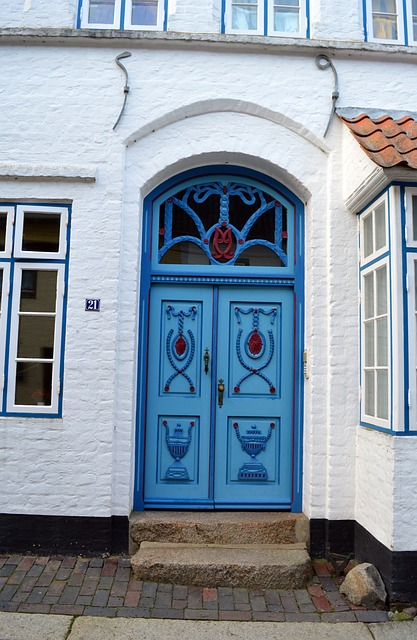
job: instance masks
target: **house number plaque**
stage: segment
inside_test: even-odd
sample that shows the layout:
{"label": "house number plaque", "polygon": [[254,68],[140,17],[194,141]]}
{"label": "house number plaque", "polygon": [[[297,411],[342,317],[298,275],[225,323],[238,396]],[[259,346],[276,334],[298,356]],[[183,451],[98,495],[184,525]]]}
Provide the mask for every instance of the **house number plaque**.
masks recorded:
{"label": "house number plaque", "polygon": [[85,310],[88,311],[94,311],[96,312],[100,311],[100,299],[86,299],[85,304]]}

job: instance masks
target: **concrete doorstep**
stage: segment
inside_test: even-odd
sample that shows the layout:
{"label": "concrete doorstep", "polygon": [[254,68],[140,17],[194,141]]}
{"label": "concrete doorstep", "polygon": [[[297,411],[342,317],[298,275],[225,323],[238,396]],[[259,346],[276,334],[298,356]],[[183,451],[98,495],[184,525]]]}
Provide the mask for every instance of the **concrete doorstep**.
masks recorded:
{"label": "concrete doorstep", "polygon": [[303,588],[311,577],[311,563],[304,544],[271,544],[253,545],[245,544],[235,545],[163,543],[159,542],[142,542],[139,550],[132,558],[131,563],[133,572],[138,579],[162,583],[181,583],[209,587],[223,586],[228,587],[236,586],[255,589],[292,589]]}
{"label": "concrete doorstep", "polygon": [[285,623],[196,621],[147,619],[80,617],[0,612],[0,640],[170,640],[174,637],[184,640],[237,640],[253,640],[255,634],[263,640],[338,640],[417,640],[417,622],[408,622],[367,624],[359,623]]}

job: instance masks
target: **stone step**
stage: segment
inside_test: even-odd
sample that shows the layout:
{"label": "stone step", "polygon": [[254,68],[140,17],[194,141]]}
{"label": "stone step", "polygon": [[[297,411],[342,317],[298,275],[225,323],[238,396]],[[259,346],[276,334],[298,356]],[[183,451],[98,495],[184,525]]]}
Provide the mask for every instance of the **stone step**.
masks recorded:
{"label": "stone step", "polygon": [[279,544],[308,543],[309,537],[309,522],[305,515],[285,512],[242,512],[200,511],[196,512],[164,511],[133,512],[130,519],[130,551],[132,555],[137,550],[142,541],[200,544],[204,543],[213,544]]}
{"label": "stone step", "polygon": [[131,559],[132,568],[136,577],[141,580],[163,583],[191,585],[210,587],[238,587],[256,589],[291,589],[304,587],[311,576],[311,564],[304,543],[282,545],[274,544],[253,545],[249,544],[232,545],[164,543],[143,541],[139,550]]}

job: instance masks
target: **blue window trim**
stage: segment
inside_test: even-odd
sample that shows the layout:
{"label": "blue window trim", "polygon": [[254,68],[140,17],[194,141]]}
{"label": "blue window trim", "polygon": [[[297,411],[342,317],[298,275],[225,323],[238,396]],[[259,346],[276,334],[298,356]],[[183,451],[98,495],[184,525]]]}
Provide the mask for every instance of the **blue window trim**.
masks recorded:
{"label": "blue window trim", "polygon": [[186,181],[198,177],[208,177],[221,174],[252,179],[281,193],[294,204],[295,211],[294,230],[296,251],[294,269],[295,276],[294,289],[294,297],[296,324],[295,347],[295,366],[294,383],[295,387],[294,420],[293,496],[292,511],[301,513],[302,507],[303,436],[304,388],[303,361],[304,341],[304,206],[301,200],[282,184],[264,174],[241,167],[230,165],[213,165],[186,171],[170,179],[160,185],[145,198],[143,206],[142,270],[138,312],[140,320],[138,342],[137,394],[136,417],[136,459],[134,486],[134,510],[144,510],[143,493],[145,438],[146,385],[140,381],[147,380],[147,339],[149,324],[149,307],[151,276],[151,240],[153,205],[154,200],[175,186],[179,186]]}
{"label": "blue window trim", "polygon": [[[125,30],[125,8],[126,0],[121,0],[120,19],[120,23],[118,27],[110,27],[122,30]],[[163,4],[163,31],[167,31],[168,21],[168,4],[169,0],[160,0]],[[81,25],[81,16],[83,3],[87,3],[89,0],[78,0],[78,5],[76,23],[76,28],[78,29],[82,28]],[[102,27],[83,27],[88,28],[96,29],[100,28],[104,29],[108,29],[108,26],[102,24]],[[146,26],[140,26],[139,28],[133,30],[148,30]]]}
{"label": "blue window trim", "polygon": [[[401,3],[402,8],[403,20],[403,30],[404,38],[399,38],[395,41],[391,41],[391,44],[402,44],[406,46],[410,45],[408,33],[409,31],[408,22],[412,20],[412,15],[408,16],[408,11],[407,0],[397,0],[398,4],[397,7]],[[368,35],[369,31],[369,27],[367,13],[367,9],[372,0],[362,0],[363,18],[364,40],[366,42],[373,42],[378,43],[380,40],[382,44],[387,42],[383,39],[374,38],[370,40]],[[412,40],[411,45],[413,45],[416,43]]]}
{"label": "blue window trim", "polygon": [[[305,36],[301,35],[292,36],[292,34],[288,32],[288,37],[296,37],[301,38],[305,37],[306,39],[310,39],[310,0],[299,0],[304,3],[305,7],[305,11],[306,31]],[[272,37],[286,37],[281,34],[277,35],[268,33],[268,7],[270,0],[263,0],[264,6],[264,36],[270,35]],[[220,34],[226,34],[226,22],[225,17],[226,11],[226,7],[228,0],[221,0],[221,13]],[[262,0],[258,0],[261,2]]]}
{"label": "blue window trim", "polygon": [[[43,203],[41,202],[6,201],[0,202],[0,206],[10,207],[14,209],[14,217],[16,217],[17,207],[22,206],[28,207],[33,206],[47,208],[58,207],[67,210],[66,248],[65,259],[50,259],[18,257],[0,258],[0,263],[6,263],[10,264],[9,285],[9,294],[7,304],[5,342],[5,353],[3,365],[4,385],[1,397],[0,416],[9,417],[42,418],[62,418],[62,411],[64,380],[64,359],[66,335],[68,284],[68,269],[70,254],[70,240],[72,207],[69,203],[53,202]],[[15,264],[28,263],[34,264],[51,264],[64,265],[64,291],[62,311],[62,329],[59,360],[60,364],[59,370],[60,390],[58,401],[58,411],[49,413],[37,413],[30,409],[26,411],[6,411],[9,370],[10,346],[10,332],[12,316],[13,290]],[[16,224],[13,224],[12,239],[12,248],[15,244]]]}
{"label": "blue window trim", "polygon": [[[389,284],[389,325],[390,329],[389,334],[389,340],[390,356],[389,360],[390,374],[390,412],[388,422],[390,427],[382,427],[366,421],[362,419],[363,395],[361,393],[359,412],[360,417],[359,424],[364,427],[390,433],[397,433],[392,429],[393,421],[393,363],[392,344],[393,340],[392,323],[392,297],[391,274],[392,267],[391,260],[391,210],[390,191],[391,183],[367,204],[358,214],[359,219],[373,208],[375,202],[381,198],[386,197],[387,209],[387,250],[373,259],[368,261],[364,265],[360,262],[358,275],[359,279],[359,290],[362,298],[362,289],[361,274],[365,271],[382,261],[387,259],[387,267],[388,271],[387,276]],[[361,301],[359,313],[359,342],[360,348],[359,353],[360,389],[364,389],[362,354],[362,303]],[[359,232],[359,250],[361,256],[361,235]]]}
{"label": "blue window trim", "polygon": [[[391,428],[380,427],[361,419],[359,423],[361,427],[378,431],[395,436],[408,436],[413,437],[417,436],[417,429],[410,429],[410,411],[408,403],[408,397],[410,382],[409,359],[409,351],[410,347],[409,332],[410,328],[408,315],[409,307],[407,285],[407,256],[417,252],[417,247],[407,246],[406,237],[406,216],[405,199],[407,187],[416,188],[417,182],[405,182],[393,181],[366,206],[358,215],[360,216],[371,208],[375,202],[385,194],[389,194],[390,189],[395,186],[400,187],[400,207],[401,241],[400,255],[402,271],[403,322],[404,350],[403,375],[404,383],[403,395],[404,403],[404,430],[398,431],[392,428],[393,420],[392,385],[393,381],[392,344],[393,338],[392,323],[390,323],[391,371]],[[389,236],[389,250],[365,266],[360,265],[359,274],[359,288],[361,272],[385,257],[389,259],[390,272],[392,268],[391,241],[391,202],[388,196]],[[360,357],[361,386],[362,384],[362,351]],[[392,319],[392,295],[390,295],[390,313]],[[362,323],[360,314],[360,333],[362,335]]]}

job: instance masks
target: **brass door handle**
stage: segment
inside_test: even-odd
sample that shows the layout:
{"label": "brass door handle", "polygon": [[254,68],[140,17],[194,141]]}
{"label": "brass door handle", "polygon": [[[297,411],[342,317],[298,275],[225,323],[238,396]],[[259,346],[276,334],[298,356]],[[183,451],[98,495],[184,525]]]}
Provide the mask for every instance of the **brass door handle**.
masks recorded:
{"label": "brass door handle", "polygon": [[220,409],[223,405],[223,397],[225,389],[224,380],[220,378],[218,382],[218,405]]}

